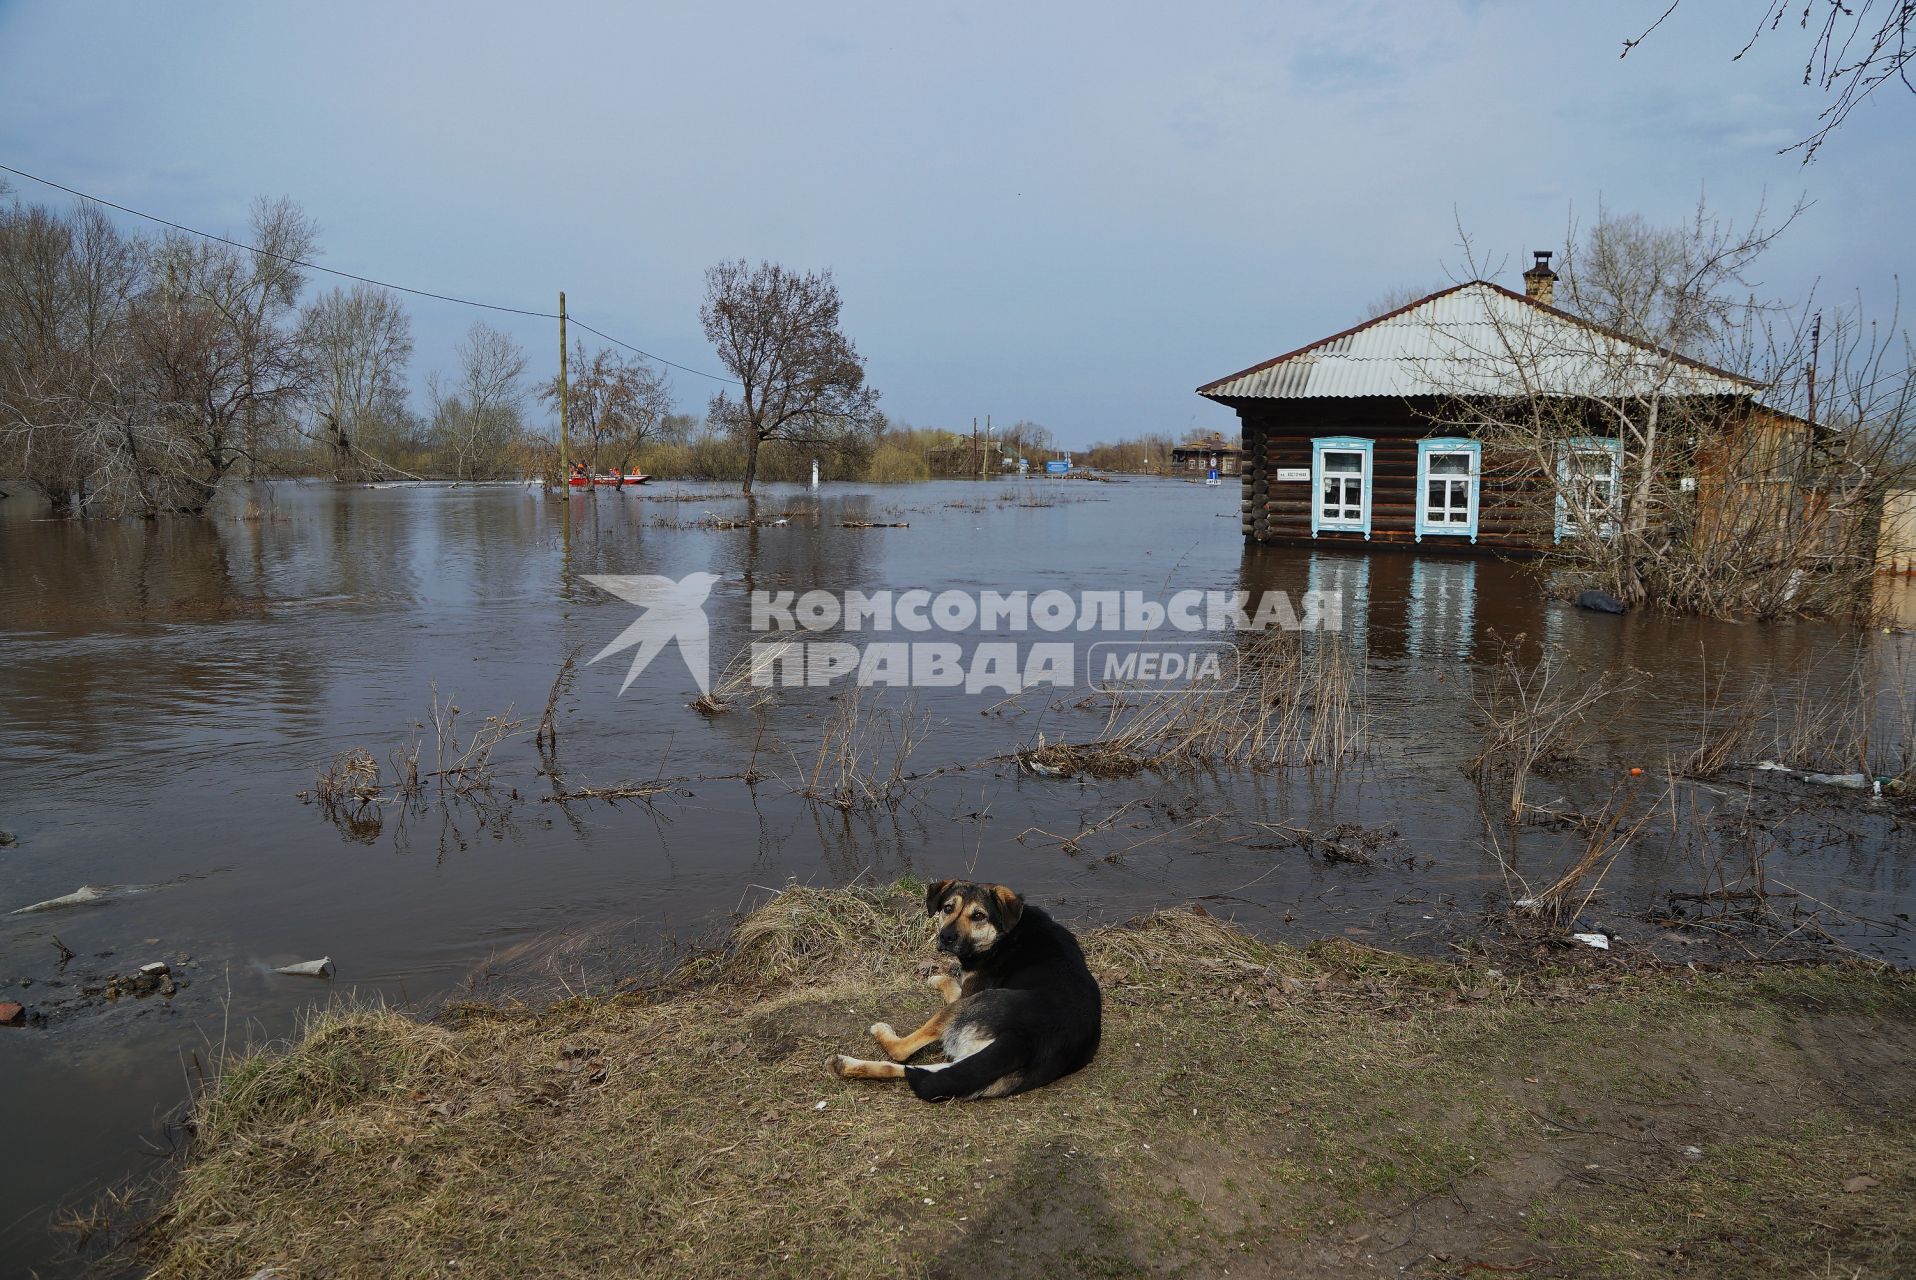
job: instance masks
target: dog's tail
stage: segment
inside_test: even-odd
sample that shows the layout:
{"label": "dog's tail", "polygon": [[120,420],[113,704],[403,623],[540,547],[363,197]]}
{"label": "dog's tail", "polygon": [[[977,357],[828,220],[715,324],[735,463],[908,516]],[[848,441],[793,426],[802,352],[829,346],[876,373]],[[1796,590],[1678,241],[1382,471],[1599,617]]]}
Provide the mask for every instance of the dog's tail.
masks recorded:
{"label": "dog's tail", "polygon": [[[1024,1055],[1010,1043],[999,1041],[988,1045],[971,1055],[947,1066],[939,1067],[907,1066],[906,1079],[916,1096],[927,1101],[938,1101],[975,1098],[1024,1066]],[[1005,1092],[1018,1092],[1019,1082],[1014,1081]]]}

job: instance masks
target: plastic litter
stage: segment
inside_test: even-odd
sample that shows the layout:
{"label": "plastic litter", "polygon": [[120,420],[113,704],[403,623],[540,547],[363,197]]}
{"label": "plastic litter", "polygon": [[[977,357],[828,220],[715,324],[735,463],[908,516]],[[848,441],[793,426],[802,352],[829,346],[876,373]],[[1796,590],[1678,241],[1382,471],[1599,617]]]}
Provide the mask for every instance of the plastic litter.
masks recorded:
{"label": "plastic litter", "polygon": [[1861,790],[1868,788],[1872,780],[1869,776],[1861,773],[1832,774],[1818,773],[1804,773],[1800,775],[1801,780],[1809,783]]}
{"label": "plastic litter", "polygon": [[1612,943],[1609,937],[1601,933],[1574,933],[1570,936],[1575,940],[1595,949],[1609,950]]}
{"label": "plastic litter", "polygon": [[334,966],[329,956],[319,960],[296,963],[277,968],[275,972],[295,976],[306,976],[328,978],[334,974]]}
{"label": "plastic litter", "polygon": [[1753,765],[1757,770],[1786,772],[1807,783],[1857,790],[1870,790],[1874,796],[1882,796],[1886,790],[1892,794],[1899,793],[1901,789],[1897,781],[1881,775],[1874,776],[1862,773],[1850,773],[1836,774],[1800,771],[1776,761],[1760,760]]}

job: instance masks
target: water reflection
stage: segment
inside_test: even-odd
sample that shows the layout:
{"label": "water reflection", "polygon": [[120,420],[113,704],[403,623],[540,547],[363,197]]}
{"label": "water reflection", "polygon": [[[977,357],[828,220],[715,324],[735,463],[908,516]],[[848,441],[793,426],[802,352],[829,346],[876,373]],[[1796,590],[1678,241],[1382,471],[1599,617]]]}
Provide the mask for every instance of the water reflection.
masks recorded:
{"label": "water reflection", "polygon": [[1408,619],[1407,650],[1411,656],[1442,661],[1462,662],[1470,657],[1476,645],[1475,625],[1477,560],[1435,560],[1419,557],[1413,561],[1406,602]]}
{"label": "water reflection", "polygon": [[[751,503],[713,485],[543,497],[516,486],[352,488],[281,484],[240,492],[215,521],[44,522],[16,498],[0,505],[0,824],[22,840],[0,854],[0,912],[90,883],[174,886],[57,921],[61,937],[84,955],[141,953],[153,937],[208,966],[165,1016],[121,1009],[75,1017],[52,1036],[11,1038],[38,1119],[25,1144],[45,1156],[0,1166],[0,1220],[132,1159],[130,1131],[91,1124],[102,1092],[156,1113],[175,1102],[176,1049],[218,1034],[228,980],[233,1020],[284,1033],[315,993],[271,977],[269,962],[333,954],[346,983],[398,1000],[450,991],[492,951],[610,917],[651,938],[694,936],[787,877],[813,882],[966,872],[1011,882],[1073,918],[1117,917],[1199,896],[1286,937],[1365,930],[1394,945],[1435,948],[1506,887],[1462,764],[1474,750],[1473,691],[1520,635],[1526,660],[1548,646],[1585,674],[1630,671],[1642,688],[1592,725],[1599,751],[1648,765],[1693,746],[1709,687],[1808,671],[1811,701],[1854,683],[1859,662],[1882,677],[1882,731],[1895,723],[1907,639],[1856,636],[1815,624],[1742,627],[1639,614],[1607,618],[1544,599],[1525,566],[1437,552],[1246,548],[1237,536],[1233,494],[1182,484],[1048,484],[1036,481],[871,488],[771,486]],[[1245,776],[1224,770],[1126,779],[1039,779],[1001,762],[1040,733],[1083,741],[1101,729],[1080,688],[989,707],[1003,695],[918,690],[933,730],[910,768],[922,778],[909,804],[847,814],[794,795],[837,705],[832,689],[787,689],[761,714],[697,715],[690,673],[669,653],[620,696],[624,661],[581,668],[561,692],[556,755],[513,742],[494,811],[385,809],[335,826],[293,798],[337,752],[363,746],[384,762],[425,717],[435,689],[477,718],[507,710],[536,721],[567,653],[594,654],[632,620],[632,607],[584,581],[593,574],[720,574],[709,605],[716,663],[748,642],[752,590],[1136,591],[1159,601],[1180,590],[1341,592],[1344,642],[1364,656],[1372,755],[1343,769]],[[1882,920],[1909,909],[1909,861],[1882,826],[1860,816],[1842,839],[1795,855],[1803,888]],[[1326,829],[1348,821],[1398,833],[1374,868],[1334,867],[1271,838],[1263,823]],[[0,980],[29,975],[50,992],[48,921],[0,916]],[[1605,886],[1636,904],[1700,870],[1648,847]],[[559,786],[679,779],[651,804],[557,803]],[[1857,944],[1902,957],[1906,939],[1858,935]],[[113,1075],[63,1077],[80,1060],[117,1063]],[[1526,868],[1553,852],[1526,846]]]}

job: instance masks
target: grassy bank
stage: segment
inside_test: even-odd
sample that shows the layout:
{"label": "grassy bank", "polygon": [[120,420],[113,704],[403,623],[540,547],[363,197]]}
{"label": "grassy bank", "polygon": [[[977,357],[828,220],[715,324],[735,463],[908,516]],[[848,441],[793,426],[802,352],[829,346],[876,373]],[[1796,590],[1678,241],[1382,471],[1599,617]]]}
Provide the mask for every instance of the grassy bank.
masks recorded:
{"label": "grassy bank", "polygon": [[937,1001],[913,970],[931,956],[915,888],[860,892],[789,889],[746,920],[722,952],[687,965],[656,990],[526,1010],[459,1009],[431,1024],[376,1010],[321,1015],[298,1044],[236,1064],[199,1112],[200,1144],[144,1246],[157,1276],[323,1276],[1154,1275],[1544,1275],[1909,1275],[1916,1258],[1916,982],[1863,968],[1752,968],[1721,974],[1628,972],[1622,957],[1583,953],[1523,972],[1421,962],[1349,945],[1269,946],[1197,911],[1175,911],[1087,936],[1087,951],[1106,988],[1106,1045],[1090,1070],[1009,1101],[929,1107],[898,1086],[838,1082],[825,1072],[829,1052],[870,1052],[869,1023],[928,1015]]}

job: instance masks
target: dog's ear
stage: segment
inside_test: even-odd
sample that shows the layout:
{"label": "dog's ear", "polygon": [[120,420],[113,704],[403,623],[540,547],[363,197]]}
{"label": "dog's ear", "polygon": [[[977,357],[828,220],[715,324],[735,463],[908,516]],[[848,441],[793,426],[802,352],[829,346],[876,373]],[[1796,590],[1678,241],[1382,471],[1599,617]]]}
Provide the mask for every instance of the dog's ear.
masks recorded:
{"label": "dog's ear", "polygon": [[1024,905],[1023,898],[1017,893],[1004,885],[994,885],[992,891],[1000,917],[999,932],[1007,932],[1017,924],[1021,918]]}
{"label": "dog's ear", "polygon": [[926,906],[927,914],[933,916],[938,915],[945,899],[956,882],[950,878],[933,882],[928,888],[926,895]]}

